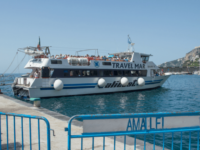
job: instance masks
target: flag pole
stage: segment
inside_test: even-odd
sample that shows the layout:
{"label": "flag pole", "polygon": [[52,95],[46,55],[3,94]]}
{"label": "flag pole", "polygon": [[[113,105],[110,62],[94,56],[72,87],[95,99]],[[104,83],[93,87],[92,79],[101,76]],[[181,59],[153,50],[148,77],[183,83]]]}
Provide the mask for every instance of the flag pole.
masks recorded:
{"label": "flag pole", "polygon": [[37,47],[38,50],[40,50],[41,43],[40,42],[40,35],[39,37],[39,41]]}

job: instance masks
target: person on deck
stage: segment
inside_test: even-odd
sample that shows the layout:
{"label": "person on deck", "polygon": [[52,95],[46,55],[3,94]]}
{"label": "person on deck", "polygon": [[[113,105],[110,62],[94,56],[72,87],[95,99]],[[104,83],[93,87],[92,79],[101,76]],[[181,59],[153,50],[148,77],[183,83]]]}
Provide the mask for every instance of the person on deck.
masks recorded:
{"label": "person on deck", "polygon": [[39,74],[40,75],[37,69],[36,70],[34,74],[34,77],[37,78],[39,78]]}
{"label": "person on deck", "polygon": [[105,61],[106,59],[106,55],[105,57],[104,55],[102,59]]}
{"label": "person on deck", "polygon": [[155,76],[159,76],[158,72],[156,72]]}

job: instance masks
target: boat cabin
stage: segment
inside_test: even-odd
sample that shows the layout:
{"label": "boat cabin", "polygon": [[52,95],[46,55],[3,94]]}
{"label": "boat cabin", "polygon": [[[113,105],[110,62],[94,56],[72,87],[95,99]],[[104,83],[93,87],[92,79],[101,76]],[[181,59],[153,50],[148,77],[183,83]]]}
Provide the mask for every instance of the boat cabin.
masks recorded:
{"label": "boat cabin", "polygon": [[[154,63],[149,61],[149,57],[153,55],[134,52],[122,52],[118,53],[112,53],[107,56],[97,56],[93,55],[89,56],[88,54],[84,56],[78,56],[62,55],[62,54],[54,56],[53,55],[49,57],[47,53],[42,53],[42,59],[38,54],[26,64],[25,68],[32,69],[32,71],[29,76],[31,78],[51,78],[86,77],[104,77],[125,76],[129,77],[134,76],[153,76],[157,71],[158,67]],[[30,53],[33,55],[33,52]]]}

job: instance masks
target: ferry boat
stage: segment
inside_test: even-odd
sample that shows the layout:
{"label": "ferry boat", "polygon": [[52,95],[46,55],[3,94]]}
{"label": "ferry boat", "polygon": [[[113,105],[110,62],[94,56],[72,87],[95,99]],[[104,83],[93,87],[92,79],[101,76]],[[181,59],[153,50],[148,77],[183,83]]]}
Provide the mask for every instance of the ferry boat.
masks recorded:
{"label": "ferry boat", "polygon": [[88,55],[84,56],[56,55],[57,56],[50,55],[50,47],[46,46],[44,47],[40,47],[39,51],[37,47],[28,47],[20,49],[24,51],[28,55],[33,56],[25,66],[25,69],[29,69],[33,70],[28,74],[17,78],[15,78],[12,88],[15,95],[23,97],[33,98],[37,98],[56,97],[77,95],[98,94],[117,92],[121,92],[141,90],[144,90],[161,87],[170,75],[158,75],[157,72],[159,68],[151,61],[148,59],[153,55],[129,51],[109,54],[107,57],[98,55],[94,56],[90,56]]}

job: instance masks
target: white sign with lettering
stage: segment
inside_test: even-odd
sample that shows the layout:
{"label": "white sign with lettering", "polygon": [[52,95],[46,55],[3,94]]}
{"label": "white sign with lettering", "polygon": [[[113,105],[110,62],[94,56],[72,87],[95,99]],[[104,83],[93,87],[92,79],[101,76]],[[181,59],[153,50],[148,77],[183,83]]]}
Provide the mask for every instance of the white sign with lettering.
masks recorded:
{"label": "white sign with lettering", "polygon": [[138,131],[149,130],[168,129],[180,128],[191,127],[200,127],[200,116],[177,116],[173,117],[142,117],[138,118],[118,119],[105,119],[87,120],[83,120],[83,133],[102,132],[106,132],[125,131]]}

